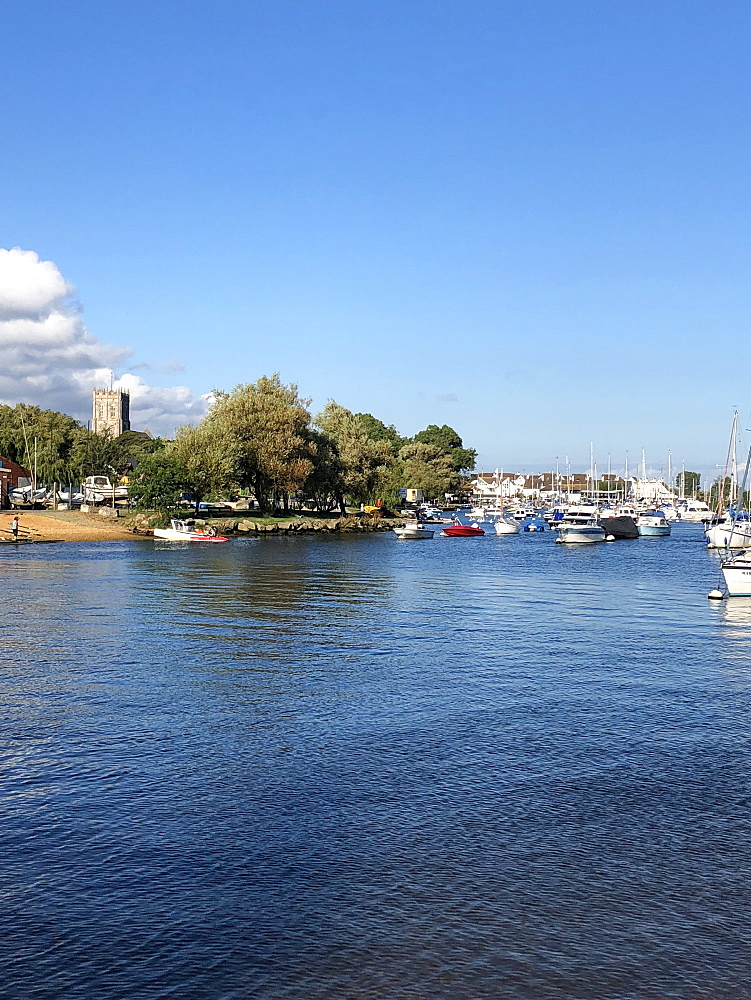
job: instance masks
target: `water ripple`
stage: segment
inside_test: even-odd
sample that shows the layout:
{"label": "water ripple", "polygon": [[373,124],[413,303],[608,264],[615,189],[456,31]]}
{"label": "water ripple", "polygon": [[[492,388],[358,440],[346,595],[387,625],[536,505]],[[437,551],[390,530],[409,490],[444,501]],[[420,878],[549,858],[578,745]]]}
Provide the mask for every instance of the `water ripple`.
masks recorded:
{"label": "water ripple", "polygon": [[751,667],[751,606],[742,600],[709,607],[705,596],[716,580],[716,563],[693,526],[679,526],[669,539],[566,550],[544,535],[402,544],[389,536],[270,539],[194,549],[122,544],[61,546],[38,557],[30,546],[0,562],[6,588],[0,673],[2,791],[1,980],[8,1000],[153,1000],[296,1000],[533,998],[727,1000],[751,998],[748,882],[751,875]]}

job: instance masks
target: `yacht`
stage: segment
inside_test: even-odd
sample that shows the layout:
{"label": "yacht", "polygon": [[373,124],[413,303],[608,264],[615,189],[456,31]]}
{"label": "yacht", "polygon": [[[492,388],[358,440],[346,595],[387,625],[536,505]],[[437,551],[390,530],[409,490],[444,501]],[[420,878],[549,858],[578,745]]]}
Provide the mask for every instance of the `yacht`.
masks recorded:
{"label": "yacht", "polygon": [[714,524],[708,525],[705,530],[708,548],[731,548],[738,549],[751,547],[751,521],[746,514],[743,518],[734,518],[727,516],[723,516]]}
{"label": "yacht", "polygon": [[586,520],[566,520],[558,522],[556,543],[593,543],[606,541],[606,530],[593,516]]}
{"label": "yacht", "polygon": [[107,476],[99,475],[94,475],[86,478],[83,483],[82,490],[85,501],[88,504],[111,502],[118,500],[128,500],[128,487],[123,485],[113,485]]}
{"label": "yacht", "polygon": [[712,516],[712,512],[708,505],[704,502],[699,500],[688,500],[684,501],[680,501],[676,507],[680,520],[693,523],[698,523],[711,520]]}
{"label": "yacht", "polygon": [[508,514],[503,513],[495,520],[494,527],[495,533],[498,535],[519,534],[522,526],[520,522]]}
{"label": "yacht", "polygon": [[751,551],[744,550],[721,562],[721,569],[729,597],[751,597]]}

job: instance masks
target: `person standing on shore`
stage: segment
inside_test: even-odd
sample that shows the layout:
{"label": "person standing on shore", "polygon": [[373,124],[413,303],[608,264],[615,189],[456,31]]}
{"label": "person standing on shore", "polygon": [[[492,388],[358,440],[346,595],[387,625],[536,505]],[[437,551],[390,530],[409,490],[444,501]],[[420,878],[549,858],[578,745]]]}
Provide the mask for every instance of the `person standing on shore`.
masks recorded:
{"label": "person standing on shore", "polygon": [[14,541],[18,541],[19,530],[20,526],[19,519],[18,515],[15,515],[11,523],[11,530],[13,537]]}

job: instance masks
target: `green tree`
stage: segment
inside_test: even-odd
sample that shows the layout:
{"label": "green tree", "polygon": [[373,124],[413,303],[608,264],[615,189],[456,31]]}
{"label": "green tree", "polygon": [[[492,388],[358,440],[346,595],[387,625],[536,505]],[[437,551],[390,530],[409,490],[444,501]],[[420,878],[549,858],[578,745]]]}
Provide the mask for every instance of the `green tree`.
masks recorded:
{"label": "green tree", "polygon": [[438,447],[450,456],[452,467],[457,473],[470,471],[474,468],[477,454],[476,450],[463,447],[462,439],[454,429],[445,424],[440,427],[431,423],[425,430],[417,433],[412,440],[416,443],[421,443]]}
{"label": "green tree", "polygon": [[314,447],[310,427],[309,401],[300,399],[296,385],[283,386],[278,374],[263,376],[255,383],[237,386],[229,393],[215,392],[216,401],[203,424],[225,448],[233,478],[239,486],[252,491],[261,509],[266,509],[270,501],[281,500],[286,511],[290,495],[301,488],[312,471]]}
{"label": "green tree", "polygon": [[371,414],[367,413],[355,413],[355,418],[359,420],[368,438],[375,441],[384,441],[388,443],[395,457],[398,453],[399,449],[407,443],[407,439],[401,436],[393,425],[386,425],[380,420]]}
{"label": "green tree", "polygon": [[131,495],[137,498],[138,509],[153,510],[165,514],[173,514],[181,506],[181,496],[188,487],[188,475],[178,456],[163,449],[153,454],[146,454],[139,463],[131,482],[130,491]]}
{"label": "green tree", "polygon": [[368,436],[359,416],[333,401],[330,401],[316,420],[319,429],[333,445],[339,461],[338,473],[332,480],[332,492],[339,504],[341,512],[346,514],[346,497],[356,504],[373,500],[382,470],[394,461],[391,446],[387,440],[375,440]]}
{"label": "green tree", "polygon": [[128,449],[108,433],[96,434],[83,428],[75,441],[70,457],[71,482],[80,482],[89,475],[120,476],[130,469],[131,463]]}
{"label": "green tree", "polygon": [[166,450],[168,455],[176,460],[182,470],[186,492],[190,493],[194,500],[197,513],[200,502],[231,487],[232,483],[232,467],[231,463],[232,445],[211,423],[204,423],[199,427],[185,426],[177,430],[175,439]]}
{"label": "green tree", "polygon": [[305,484],[306,496],[312,500],[315,508],[320,511],[329,511],[339,504],[339,497],[342,491],[343,464],[334,441],[321,431],[314,428],[311,432],[315,453],[313,469]]}
{"label": "green tree", "polygon": [[680,493],[684,496],[693,496],[698,495],[700,487],[701,473],[690,471],[686,471],[685,473],[681,472],[676,477],[676,485]]}
{"label": "green tree", "polygon": [[0,455],[17,462],[32,472],[36,469],[38,481],[43,483],[64,482],[77,479],[74,455],[77,443],[87,433],[78,421],[65,414],[25,404],[18,404],[13,407],[0,404]]}
{"label": "green tree", "polygon": [[399,454],[402,473],[402,482],[406,488],[422,489],[425,498],[443,500],[444,494],[456,492],[462,484],[461,477],[455,468],[449,454],[440,446],[418,442],[403,446]]}

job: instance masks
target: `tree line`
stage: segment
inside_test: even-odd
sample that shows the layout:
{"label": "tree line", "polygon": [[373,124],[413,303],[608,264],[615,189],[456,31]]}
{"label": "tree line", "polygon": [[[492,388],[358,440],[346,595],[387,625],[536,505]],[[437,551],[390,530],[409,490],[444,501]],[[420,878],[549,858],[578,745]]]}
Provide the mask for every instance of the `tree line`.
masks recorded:
{"label": "tree line", "polygon": [[111,436],[95,434],[72,417],[60,412],[20,403],[12,407],[0,403],[0,456],[17,463],[36,475],[39,483],[79,484],[88,475],[120,475],[141,456],[165,447],[165,442],[137,432],[126,432],[116,439]]}
{"label": "tree line", "polygon": [[198,503],[235,492],[252,497],[263,511],[288,510],[294,500],[303,499],[321,511],[344,510],[348,504],[395,503],[402,488],[421,489],[426,498],[440,498],[461,488],[466,473],[474,468],[476,454],[451,427],[432,424],[409,439],[369,413],[355,413],[331,400],[315,418],[309,411],[310,400],[301,398],[296,384],[285,385],[276,373],[225,392],[215,391],[215,402],[200,425],[180,427],[173,440],[151,439],[137,432],[127,432],[118,438],[95,434],[67,415],[22,404],[12,407],[0,405],[0,454],[30,469],[35,456],[38,482],[80,483],[88,474],[120,475],[134,467],[131,490],[144,508],[168,510],[176,506],[181,496],[188,494]]}

